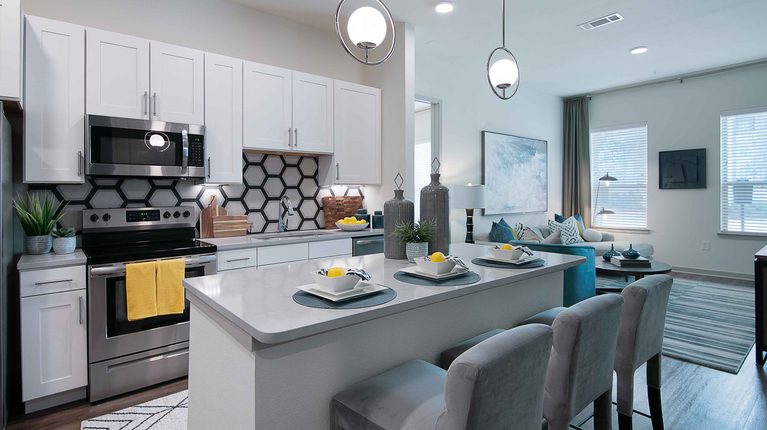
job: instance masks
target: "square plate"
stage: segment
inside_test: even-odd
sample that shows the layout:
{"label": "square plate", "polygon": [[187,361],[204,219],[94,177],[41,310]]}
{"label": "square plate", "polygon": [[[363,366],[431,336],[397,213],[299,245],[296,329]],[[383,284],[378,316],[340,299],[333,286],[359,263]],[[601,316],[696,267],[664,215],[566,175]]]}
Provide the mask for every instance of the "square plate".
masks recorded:
{"label": "square plate", "polygon": [[498,258],[491,256],[482,256],[477,258],[481,258],[480,259],[492,262],[497,262],[515,265],[518,265],[540,260],[542,258],[538,256],[527,256],[526,256],[518,260],[510,260]]}
{"label": "square plate", "polygon": [[431,280],[442,280],[451,279],[465,274],[470,272],[469,270],[463,269],[459,266],[456,266],[451,272],[444,274],[440,275],[436,275],[427,273],[420,270],[418,266],[412,266],[399,270],[412,276],[418,277]]}
{"label": "square plate", "polygon": [[360,297],[379,292],[386,289],[387,287],[362,281],[353,289],[340,292],[330,292],[322,289],[316,284],[312,284],[296,287],[298,289],[313,295],[335,302],[339,302],[350,299]]}

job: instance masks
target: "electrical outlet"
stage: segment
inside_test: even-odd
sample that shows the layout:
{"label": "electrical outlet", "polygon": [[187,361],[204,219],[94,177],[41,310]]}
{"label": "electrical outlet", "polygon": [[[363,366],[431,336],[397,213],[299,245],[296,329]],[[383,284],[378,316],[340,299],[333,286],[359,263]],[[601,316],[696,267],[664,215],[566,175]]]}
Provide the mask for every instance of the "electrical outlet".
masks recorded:
{"label": "electrical outlet", "polygon": [[702,244],[702,249],[705,251],[710,251],[711,249],[711,242],[709,241],[703,241]]}

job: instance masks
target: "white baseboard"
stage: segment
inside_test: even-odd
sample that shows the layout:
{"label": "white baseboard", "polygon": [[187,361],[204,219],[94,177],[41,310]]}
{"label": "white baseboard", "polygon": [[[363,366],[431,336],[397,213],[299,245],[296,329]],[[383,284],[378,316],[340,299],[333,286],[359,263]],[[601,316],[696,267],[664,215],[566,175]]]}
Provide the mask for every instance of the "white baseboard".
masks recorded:
{"label": "white baseboard", "polygon": [[721,271],[704,269],[683,267],[679,266],[672,266],[672,271],[682,273],[701,275],[734,279],[753,281],[755,280],[754,275],[745,273]]}
{"label": "white baseboard", "polygon": [[25,402],[25,414],[36,412],[79,400],[87,398],[87,386],[79,388],[33,400]]}

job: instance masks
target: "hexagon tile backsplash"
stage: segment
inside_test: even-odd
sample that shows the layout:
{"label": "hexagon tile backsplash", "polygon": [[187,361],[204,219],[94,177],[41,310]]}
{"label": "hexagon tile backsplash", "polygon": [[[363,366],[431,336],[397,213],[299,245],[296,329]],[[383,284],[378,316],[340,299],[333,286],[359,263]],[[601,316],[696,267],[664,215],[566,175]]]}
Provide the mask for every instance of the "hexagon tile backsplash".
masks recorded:
{"label": "hexagon tile backsplash", "polygon": [[253,223],[255,231],[265,232],[277,230],[279,200],[287,194],[296,210],[294,216],[289,217],[289,230],[307,230],[324,228],[324,217],[322,209],[322,197],[332,195],[363,196],[362,187],[320,187],[318,183],[318,159],[314,157],[244,153],[243,158],[243,183],[232,185],[194,185],[193,181],[125,178],[87,178],[84,185],[29,185],[29,191],[51,191],[59,201],[66,200],[70,202],[66,210],[70,214],[61,221],[67,227],[81,228],[80,213],[81,209],[129,207],[176,206],[195,204],[200,210],[210,203],[210,196],[216,195],[218,203],[222,205],[230,215],[248,215],[249,221]]}

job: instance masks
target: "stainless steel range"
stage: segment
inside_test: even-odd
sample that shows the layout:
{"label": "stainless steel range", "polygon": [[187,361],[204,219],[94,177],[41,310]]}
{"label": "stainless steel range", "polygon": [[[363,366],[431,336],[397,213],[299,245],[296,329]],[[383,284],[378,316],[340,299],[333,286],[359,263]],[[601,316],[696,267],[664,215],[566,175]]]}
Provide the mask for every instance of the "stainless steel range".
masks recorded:
{"label": "stainless steel range", "polygon": [[128,321],[126,301],[126,264],[184,257],[186,263],[185,278],[216,274],[216,247],[195,239],[196,209],[189,207],[103,209],[83,211],[83,249],[88,258],[89,391],[91,402],[165,381],[188,375],[189,305],[188,300],[183,314],[158,316],[136,321]]}

